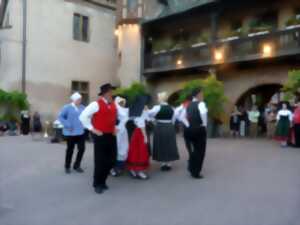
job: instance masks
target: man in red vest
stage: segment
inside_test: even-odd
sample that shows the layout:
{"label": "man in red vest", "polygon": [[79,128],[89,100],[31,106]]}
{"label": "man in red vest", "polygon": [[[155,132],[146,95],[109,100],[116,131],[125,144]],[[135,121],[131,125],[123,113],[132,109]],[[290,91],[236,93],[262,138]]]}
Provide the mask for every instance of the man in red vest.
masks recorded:
{"label": "man in red vest", "polygon": [[81,114],[80,119],[85,128],[86,128],[92,133],[94,142],[94,180],[93,185],[96,193],[101,194],[108,189],[106,182],[108,175],[110,171],[113,167],[115,163],[117,152],[116,135],[117,109],[115,104],[113,100],[113,88],[111,84],[105,84],[100,87],[100,91],[99,98],[97,101],[91,103]]}

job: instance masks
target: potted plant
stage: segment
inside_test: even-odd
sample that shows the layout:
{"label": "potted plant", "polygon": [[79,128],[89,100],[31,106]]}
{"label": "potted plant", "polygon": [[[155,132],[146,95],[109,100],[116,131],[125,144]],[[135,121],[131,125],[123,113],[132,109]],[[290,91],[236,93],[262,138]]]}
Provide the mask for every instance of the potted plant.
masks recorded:
{"label": "potted plant", "polygon": [[29,104],[27,100],[27,96],[24,94],[16,91],[8,92],[5,91],[0,89],[0,122],[7,123],[12,130],[12,126],[14,126],[13,130],[17,127],[15,127],[20,121],[20,113],[22,110],[26,110],[29,108]]}
{"label": "potted plant", "polygon": [[185,84],[179,96],[178,102],[183,102],[192,92],[195,88],[202,87],[204,94],[204,99],[207,105],[208,109],[209,124],[208,127],[209,133],[208,131],[210,137],[214,137],[217,136],[218,130],[222,122],[224,122],[225,115],[224,104],[228,101],[224,93],[224,86],[222,82],[218,80],[214,74],[210,74],[207,78],[203,79],[199,79],[190,81]]}

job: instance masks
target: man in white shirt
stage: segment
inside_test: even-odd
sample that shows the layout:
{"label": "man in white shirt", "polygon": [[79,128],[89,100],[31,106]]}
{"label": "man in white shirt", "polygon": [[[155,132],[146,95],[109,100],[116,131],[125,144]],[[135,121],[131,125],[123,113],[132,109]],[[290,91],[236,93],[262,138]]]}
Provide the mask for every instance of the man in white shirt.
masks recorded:
{"label": "man in white shirt", "polygon": [[113,88],[110,84],[106,84],[101,86],[100,91],[100,96],[98,100],[90,104],[81,114],[80,119],[85,128],[86,128],[93,134],[94,146],[95,167],[94,172],[94,180],[93,184],[96,193],[100,194],[104,191],[108,189],[106,182],[109,173],[115,164],[117,153],[116,131],[117,113],[117,108],[113,100],[112,93]]}
{"label": "man in white shirt", "polygon": [[188,169],[194,179],[199,179],[203,178],[201,172],[205,155],[206,149],[206,145],[207,135],[206,131],[207,123],[207,115],[208,111],[206,106],[203,100],[203,94],[201,89],[195,89],[192,94],[193,98],[192,102],[190,102],[187,106],[182,108],[182,112],[178,114],[179,120],[183,123],[185,127],[184,131],[185,133],[184,135],[186,143],[189,143],[190,147],[190,156]]}

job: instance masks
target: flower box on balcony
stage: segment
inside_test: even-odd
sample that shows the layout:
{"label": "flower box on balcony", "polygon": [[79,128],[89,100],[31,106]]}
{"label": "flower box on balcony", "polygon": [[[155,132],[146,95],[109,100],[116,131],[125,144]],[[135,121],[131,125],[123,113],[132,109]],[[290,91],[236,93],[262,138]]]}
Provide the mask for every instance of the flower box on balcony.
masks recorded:
{"label": "flower box on balcony", "polygon": [[162,54],[167,52],[167,50],[161,50],[159,51],[154,51],[153,54],[155,55]]}
{"label": "flower box on balcony", "polygon": [[208,44],[204,42],[201,42],[193,44],[190,46],[193,48],[195,48],[207,45]]}
{"label": "flower box on balcony", "polygon": [[248,36],[251,37],[255,36],[262,35],[270,33],[271,30],[274,29],[275,25],[273,24],[265,23],[258,21],[252,21],[249,26]]}
{"label": "flower box on balcony", "polygon": [[270,33],[270,31],[266,30],[267,31],[262,31],[254,33],[249,33],[248,36],[251,37],[260,35],[264,35]]}
{"label": "flower box on balcony", "polygon": [[229,30],[223,31],[220,35],[221,38],[220,39],[221,42],[227,42],[238,39],[242,36],[243,32],[243,29],[241,28],[234,30]]}
{"label": "flower box on balcony", "polygon": [[296,25],[291,25],[286,27],[286,29],[291,29],[300,28],[300,24]]}
{"label": "flower box on balcony", "polygon": [[299,28],[300,26],[300,17],[299,19],[296,15],[295,17],[289,19],[286,23],[286,29],[290,29]]}
{"label": "flower box on balcony", "polygon": [[238,36],[230,36],[232,37],[223,38],[219,41],[223,42],[227,42],[241,38]]}

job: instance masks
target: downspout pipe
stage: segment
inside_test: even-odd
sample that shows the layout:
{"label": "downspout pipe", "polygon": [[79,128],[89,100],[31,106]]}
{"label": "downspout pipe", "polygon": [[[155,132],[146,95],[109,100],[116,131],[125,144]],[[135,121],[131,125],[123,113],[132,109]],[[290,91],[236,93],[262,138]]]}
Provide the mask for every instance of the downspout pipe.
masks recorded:
{"label": "downspout pipe", "polygon": [[21,81],[22,91],[25,95],[26,93],[26,66],[27,60],[27,0],[23,0],[23,27],[22,44],[22,77]]}

